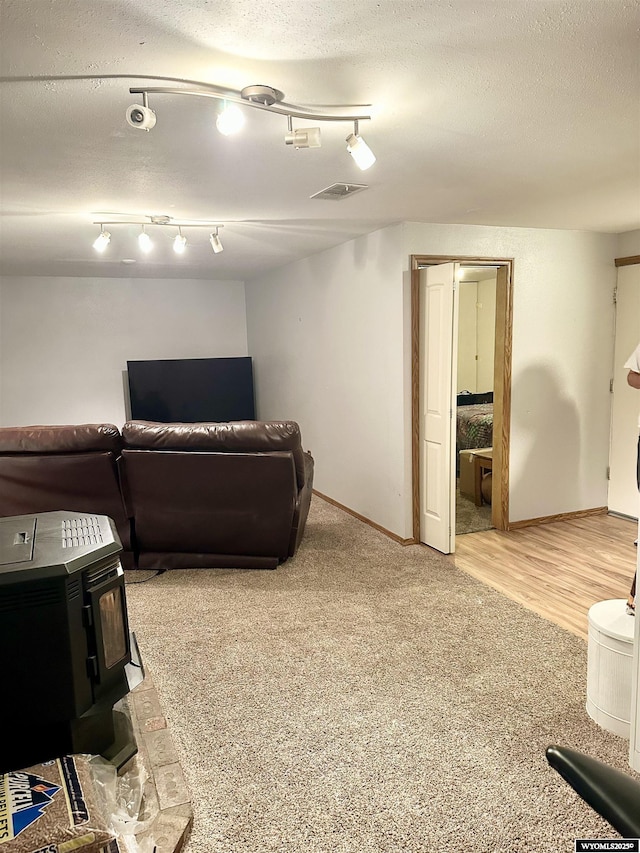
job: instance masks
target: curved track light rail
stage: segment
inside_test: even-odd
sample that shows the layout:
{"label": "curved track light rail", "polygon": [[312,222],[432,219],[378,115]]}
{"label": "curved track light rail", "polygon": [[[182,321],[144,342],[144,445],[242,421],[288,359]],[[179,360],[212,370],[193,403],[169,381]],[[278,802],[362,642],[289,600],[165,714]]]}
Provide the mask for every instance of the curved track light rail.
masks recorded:
{"label": "curved track light rail", "polygon": [[365,111],[372,105],[346,105],[342,107],[332,107],[331,110],[342,110],[346,112],[326,112],[318,108],[287,103],[283,99],[285,94],[269,86],[257,85],[246,87],[239,91],[199,83],[198,88],[162,87],[138,87],[129,89],[130,94],[152,95],[161,94],[184,95],[211,98],[231,102],[282,115],[297,118],[324,121],[354,121],[371,119],[371,115]]}

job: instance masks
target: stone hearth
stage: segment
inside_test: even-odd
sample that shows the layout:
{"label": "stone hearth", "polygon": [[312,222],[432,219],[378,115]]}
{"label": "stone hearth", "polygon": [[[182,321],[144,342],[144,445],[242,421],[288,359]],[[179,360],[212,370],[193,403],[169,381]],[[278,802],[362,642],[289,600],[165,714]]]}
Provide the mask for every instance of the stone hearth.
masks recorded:
{"label": "stone hearth", "polygon": [[144,792],[144,811],[148,814],[157,813],[150,827],[136,837],[141,841],[147,836],[151,836],[156,846],[156,853],[179,853],[183,848],[190,834],[193,818],[191,798],[157,694],[152,678],[147,672],[144,680],[127,696],[126,700],[138,748],[138,759],[143,765],[149,777]]}

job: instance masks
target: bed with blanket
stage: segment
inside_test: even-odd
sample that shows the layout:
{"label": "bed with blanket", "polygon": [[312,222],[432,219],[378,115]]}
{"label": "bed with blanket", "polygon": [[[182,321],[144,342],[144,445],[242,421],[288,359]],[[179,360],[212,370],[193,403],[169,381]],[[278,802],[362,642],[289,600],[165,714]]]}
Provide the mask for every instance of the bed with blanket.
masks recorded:
{"label": "bed with blanket", "polygon": [[463,450],[493,447],[493,392],[478,394],[464,392],[457,395],[456,426],[456,435],[457,467],[459,472],[459,452]]}

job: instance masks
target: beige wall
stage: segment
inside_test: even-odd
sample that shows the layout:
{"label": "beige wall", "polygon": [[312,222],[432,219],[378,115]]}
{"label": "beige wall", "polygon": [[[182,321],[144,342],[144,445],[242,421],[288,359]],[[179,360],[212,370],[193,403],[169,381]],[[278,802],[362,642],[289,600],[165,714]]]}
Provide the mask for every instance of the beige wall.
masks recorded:
{"label": "beige wall", "polygon": [[126,420],[124,372],[127,360],[247,355],[244,284],[236,282],[51,277],[47,278],[7,278],[2,281],[0,332],[0,373],[3,425],[45,423],[110,422],[120,426]]}

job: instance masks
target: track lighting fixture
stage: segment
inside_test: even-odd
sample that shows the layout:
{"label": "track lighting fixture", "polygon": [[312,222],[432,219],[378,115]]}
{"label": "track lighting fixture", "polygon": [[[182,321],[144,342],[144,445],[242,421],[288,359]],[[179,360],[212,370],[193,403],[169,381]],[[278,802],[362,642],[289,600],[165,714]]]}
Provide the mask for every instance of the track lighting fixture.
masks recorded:
{"label": "track lighting fixture", "polygon": [[320,148],[320,127],[292,129],[292,118],[319,121],[354,121],[354,132],[347,137],[347,149],[360,169],[368,169],[375,161],[375,157],[358,132],[358,121],[371,119],[368,109],[369,105],[350,105],[330,107],[330,111],[286,103],[282,92],[268,85],[250,85],[239,91],[204,83],[186,86],[193,81],[181,81],[186,84],[182,87],[129,88],[129,93],[142,95],[143,105],[135,104],[129,107],[126,114],[128,123],[138,129],[150,130],[156,124],[156,114],[148,106],[148,95],[168,94],[212,98],[224,101],[224,108],[216,120],[216,126],[222,134],[229,135],[238,131],[244,122],[244,117],[240,106],[245,106],[286,116],[288,120],[288,131],[285,137],[285,143],[296,148]]}
{"label": "track lighting fixture", "polygon": [[224,248],[219,237],[218,232],[218,228],[222,226],[216,226],[215,232],[211,233],[209,239],[214,253],[217,254],[222,252]]}
{"label": "track lighting fixture", "polygon": [[[172,239],[173,250],[177,254],[182,254],[186,251],[187,240],[181,231],[185,228],[206,228],[211,231],[209,239],[213,250],[216,254],[224,251],[219,235],[219,229],[225,226],[219,222],[203,220],[190,220],[175,221],[168,215],[140,215],[129,219],[122,218],[96,221],[93,225],[99,225],[101,230],[100,234],[93,245],[97,251],[102,252],[110,240],[110,232],[105,230],[104,225],[108,224],[111,228],[122,225],[138,225],[141,229],[138,238],[140,249],[147,255],[153,247],[153,243],[145,228],[155,226],[177,228],[178,232]],[[93,215],[104,215],[101,213]]]}
{"label": "track lighting fixture", "polygon": [[186,244],[186,238],[182,234],[180,226],[178,232],[174,239],[173,246],[174,252],[177,254],[182,254],[185,252]]}
{"label": "track lighting fixture", "polygon": [[93,244],[93,248],[99,253],[103,253],[110,241],[110,232],[106,231],[100,223],[101,230],[100,234],[96,239]]}
{"label": "track lighting fixture", "polygon": [[354,121],[354,132],[346,138],[348,152],[351,154],[356,164],[361,170],[365,170],[369,168],[374,164],[376,160],[375,156],[367,144],[358,133],[358,120]]}

